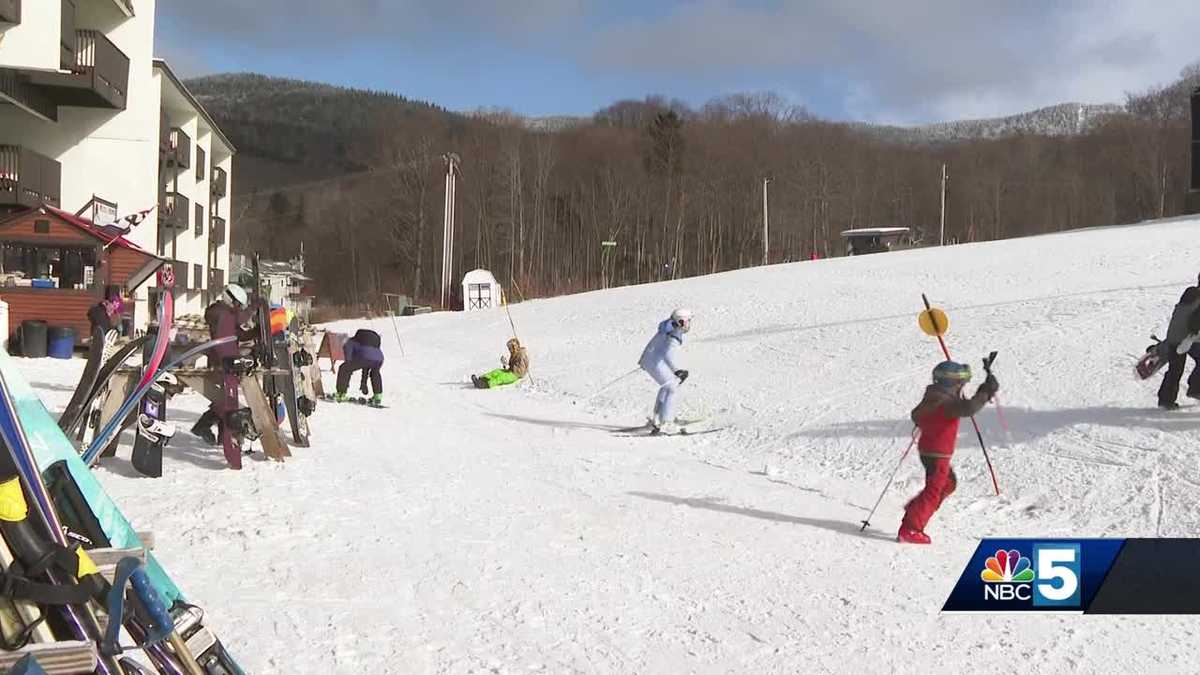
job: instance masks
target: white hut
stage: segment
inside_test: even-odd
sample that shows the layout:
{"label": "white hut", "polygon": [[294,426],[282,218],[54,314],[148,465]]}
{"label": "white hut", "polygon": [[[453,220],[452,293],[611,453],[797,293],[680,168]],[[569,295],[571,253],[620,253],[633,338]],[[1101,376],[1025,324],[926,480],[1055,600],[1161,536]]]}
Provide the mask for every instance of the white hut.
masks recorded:
{"label": "white hut", "polygon": [[470,311],[497,308],[501,306],[502,300],[502,288],[493,275],[488,270],[476,269],[466,274],[462,280],[463,292],[463,305],[464,311]]}

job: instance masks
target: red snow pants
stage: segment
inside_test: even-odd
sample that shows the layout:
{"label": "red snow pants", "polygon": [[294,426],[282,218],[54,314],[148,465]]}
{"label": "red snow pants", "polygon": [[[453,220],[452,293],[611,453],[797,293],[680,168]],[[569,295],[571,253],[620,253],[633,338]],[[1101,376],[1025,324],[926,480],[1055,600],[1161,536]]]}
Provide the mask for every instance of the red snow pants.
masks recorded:
{"label": "red snow pants", "polygon": [[956,477],[951,467],[950,458],[921,455],[920,459],[925,469],[926,477],[924,489],[906,505],[903,526],[922,532],[930,519],[940,506],[944,499],[955,491],[957,483]]}

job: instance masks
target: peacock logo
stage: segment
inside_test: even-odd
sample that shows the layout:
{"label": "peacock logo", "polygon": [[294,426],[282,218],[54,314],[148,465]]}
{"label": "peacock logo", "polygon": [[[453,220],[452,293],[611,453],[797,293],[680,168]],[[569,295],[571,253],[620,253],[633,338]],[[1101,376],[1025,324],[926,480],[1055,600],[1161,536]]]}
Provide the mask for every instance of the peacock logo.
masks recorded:
{"label": "peacock logo", "polygon": [[981,573],[981,578],[984,582],[995,583],[1028,583],[1034,581],[1035,575],[1031,567],[1030,558],[1022,556],[1020,552],[1014,549],[1006,551],[1001,549],[986,560],[985,567]]}

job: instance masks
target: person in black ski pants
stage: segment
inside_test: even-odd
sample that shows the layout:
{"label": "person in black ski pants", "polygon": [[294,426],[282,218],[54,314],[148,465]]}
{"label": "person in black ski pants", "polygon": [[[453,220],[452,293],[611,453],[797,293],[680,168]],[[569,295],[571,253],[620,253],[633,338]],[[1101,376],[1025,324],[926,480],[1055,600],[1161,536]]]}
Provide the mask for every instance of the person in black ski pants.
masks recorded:
{"label": "person in black ski pants", "polygon": [[1164,347],[1168,356],[1168,364],[1166,373],[1158,391],[1158,407],[1167,410],[1178,409],[1177,397],[1180,384],[1189,354],[1196,363],[1188,380],[1188,385],[1186,394],[1189,398],[1200,399],[1200,343],[1195,343],[1179,354],[1181,344],[1192,341],[1200,331],[1200,286],[1187,288],[1174,308],[1169,325]]}
{"label": "person in black ski pants", "polygon": [[373,395],[370,402],[375,405],[381,405],[383,389],[380,369],[384,361],[384,357],[381,347],[381,339],[378,333],[367,329],[360,329],[342,346],[345,359],[338,371],[335,400],[344,401],[348,400],[347,391],[353,373],[359,370],[363,371],[360,389],[364,395],[367,393],[366,382],[369,377]]}

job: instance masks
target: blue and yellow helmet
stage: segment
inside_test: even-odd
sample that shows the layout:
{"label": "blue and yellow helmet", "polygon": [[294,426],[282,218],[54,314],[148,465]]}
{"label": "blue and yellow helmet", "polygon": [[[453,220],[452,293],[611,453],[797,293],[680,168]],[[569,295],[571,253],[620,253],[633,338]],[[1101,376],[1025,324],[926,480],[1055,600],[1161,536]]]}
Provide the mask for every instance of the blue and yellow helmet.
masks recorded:
{"label": "blue and yellow helmet", "polygon": [[972,376],[970,365],[949,361],[944,361],[935,367],[932,374],[934,383],[945,386],[965,384],[971,380]]}

